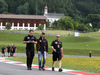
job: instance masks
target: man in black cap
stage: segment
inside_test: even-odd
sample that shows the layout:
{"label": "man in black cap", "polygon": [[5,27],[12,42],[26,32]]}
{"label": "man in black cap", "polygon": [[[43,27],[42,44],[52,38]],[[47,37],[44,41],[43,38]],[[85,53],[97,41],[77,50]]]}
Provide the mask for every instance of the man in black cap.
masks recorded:
{"label": "man in black cap", "polygon": [[[46,60],[46,56],[48,53],[48,43],[45,37],[45,33],[43,32],[42,31],[40,38],[36,41],[38,42],[37,45],[38,56],[39,62],[39,70],[42,70],[40,69],[45,70],[44,68]],[[43,55],[43,65],[41,67],[41,59]]]}
{"label": "man in black cap", "polygon": [[63,52],[62,43],[60,40],[60,35],[57,35],[56,38],[57,39],[53,41],[51,45],[51,46],[53,50],[53,60],[52,67],[52,71],[54,71],[55,61],[57,61],[58,58],[59,64],[59,72],[60,72],[64,71],[61,69],[61,60],[63,56]]}
{"label": "man in black cap", "polygon": [[32,68],[32,63],[34,56],[35,51],[34,53],[35,50],[34,49],[34,44],[37,44],[37,40],[35,36],[33,36],[33,30],[31,30],[30,29],[29,34],[28,36],[25,36],[23,43],[26,44],[26,49],[27,61],[27,70],[32,70],[31,66]]}

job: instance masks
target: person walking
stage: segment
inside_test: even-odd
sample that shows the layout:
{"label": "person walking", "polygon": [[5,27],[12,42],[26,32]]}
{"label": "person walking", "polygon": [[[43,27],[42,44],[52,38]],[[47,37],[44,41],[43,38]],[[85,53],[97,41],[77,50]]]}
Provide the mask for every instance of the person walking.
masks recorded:
{"label": "person walking", "polygon": [[10,56],[13,57],[13,43],[11,46]]}
{"label": "person walking", "polygon": [[[48,43],[45,37],[45,33],[43,32],[42,32],[40,37],[37,41],[37,50],[38,54],[39,66],[39,70],[45,70],[44,66],[45,68],[46,58],[46,57],[48,53]],[[41,67],[41,59],[43,55],[43,63]]]}
{"label": "person walking", "polygon": [[31,69],[32,65],[32,62],[35,54],[34,45],[35,44],[37,44],[37,40],[35,36],[33,36],[34,31],[32,29],[31,31],[30,29],[29,34],[27,37],[26,35],[23,41],[24,44],[26,44],[26,48],[27,62],[27,70],[32,70],[32,67]]}
{"label": "person walking", "polygon": [[5,49],[4,44],[1,49],[2,49],[2,57],[5,57]]}
{"label": "person walking", "polygon": [[56,62],[58,58],[59,64],[59,72],[60,72],[64,71],[61,69],[61,60],[63,56],[63,52],[62,43],[60,40],[60,35],[57,35],[56,38],[57,39],[53,41],[51,45],[51,47],[53,51],[53,60],[52,67],[52,71],[56,71],[54,70],[55,62],[55,60]]}
{"label": "person walking", "polygon": [[10,54],[11,48],[9,43],[7,47],[8,57],[10,57]]}
{"label": "person walking", "polygon": [[13,43],[12,49],[13,57],[15,57],[16,49],[15,45]]}

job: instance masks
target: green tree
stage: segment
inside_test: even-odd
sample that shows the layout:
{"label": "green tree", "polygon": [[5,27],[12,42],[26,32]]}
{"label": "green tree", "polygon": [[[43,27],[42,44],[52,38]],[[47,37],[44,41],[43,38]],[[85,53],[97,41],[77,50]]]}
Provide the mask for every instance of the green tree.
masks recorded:
{"label": "green tree", "polygon": [[86,18],[86,23],[91,23],[93,26],[93,28],[100,28],[100,15],[98,14],[89,14]]}
{"label": "green tree", "polygon": [[17,6],[16,13],[17,14],[21,14],[20,10]]}
{"label": "green tree", "polygon": [[5,12],[2,12],[2,14],[11,14],[6,11],[3,11]]}
{"label": "green tree", "polygon": [[[11,13],[15,14],[15,13],[19,14],[23,14],[36,15],[36,14],[39,15],[43,15],[44,13],[44,8],[46,4],[48,7],[49,12],[52,13],[63,13],[66,15],[64,16],[69,16],[76,21],[80,21],[80,23],[86,23],[84,22],[87,15],[88,17],[88,14],[100,14],[100,0],[0,0],[1,4],[0,2],[0,12],[1,10],[0,14],[1,13],[5,11],[9,12],[7,13]],[[4,10],[6,6],[5,7],[5,3],[8,5],[8,9],[9,7],[8,11],[6,10]],[[4,1],[6,2],[4,3],[1,2]],[[20,6],[20,10],[18,9]],[[27,7],[28,5],[28,9]],[[2,9],[3,7],[3,11]],[[99,26],[100,28],[100,25]]]}
{"label": "green tree", "polygon": [[8,10],[8,5],[4,0],[0,0],[0,13],[1,13]]}
{"label": "green tree", "polygon": [[43,31],[44,26],[42,24],[38,26],[38,29],[42,31]]}
{"label": "green tree", "polygon": [[54,29],[58,29],[59,28],[58,25],[58,21],[54,21],[52,24],[52,28]]}
{"label": "green tree", "polygon": [[80,31],[84,31],[86,29],[84,24],[80,24],[78,27],[79,32]]}
{"label": "green tree", "polygon": [[49,27],[50,23],[48,19],[46,22],[46,26]]}
{"label": "green tree", "polygon": [[9,23],[6,24],[6,29],[9,30],[11,29],[11,24]]}
{"label": "green tree", "polygon": [[67,29],[65,30],[72,29],[74,28],[74,21],[71,17],[67,16],[65,17],[63,17],[59,19],[58,23],[58,27],[60,27],[62,29]]}
{"label": "green tree", "polygon": [[23,4],[25,5],[21,5],[16,9],[16,13],[21,14],[28,14],[29,4],[27,3]]}

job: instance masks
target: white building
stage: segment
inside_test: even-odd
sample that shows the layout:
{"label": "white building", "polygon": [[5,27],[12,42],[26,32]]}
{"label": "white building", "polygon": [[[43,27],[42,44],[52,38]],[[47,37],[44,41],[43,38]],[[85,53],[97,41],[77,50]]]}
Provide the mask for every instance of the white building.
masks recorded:
{"label": "white building", "polygon": [[54,21],[58,21],[60,18],[66,16],[64,14],[56,13],[48,13],[48,8],[49,7],[45,6],[44,11],[44,15],[50,23],[50,28],[51,26]]}

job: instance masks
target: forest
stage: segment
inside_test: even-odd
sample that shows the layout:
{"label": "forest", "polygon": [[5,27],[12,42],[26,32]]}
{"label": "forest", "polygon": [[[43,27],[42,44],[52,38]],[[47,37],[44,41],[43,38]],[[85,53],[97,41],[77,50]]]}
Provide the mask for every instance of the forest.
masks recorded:
{"label": "forest", "polygon": [[44,13],[44,8],[47,4],[49,12],[52,13],[63,13],[66,15],[64,16],[69,16],[76,21],[79,21],[81,23],[86,23],[87,21],[86,22],[86,17],[90,15],[88,14],[96,14],[96,15],[100,14],[100,0],[0,0],[0,14],[19,14],[34,15],[43,15]]}

